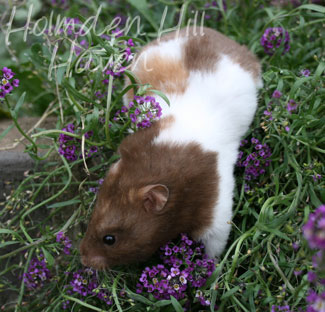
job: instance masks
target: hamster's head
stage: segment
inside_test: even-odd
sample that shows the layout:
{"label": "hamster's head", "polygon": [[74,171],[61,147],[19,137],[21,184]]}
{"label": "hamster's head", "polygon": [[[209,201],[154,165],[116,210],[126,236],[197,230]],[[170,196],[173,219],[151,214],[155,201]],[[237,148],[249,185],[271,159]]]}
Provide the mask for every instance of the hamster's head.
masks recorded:
{"label": "hamster's head", "polygon": [[142,261],[150,257],[166,240],[170,239],[168,206],[169,190],[165,185],[157,183],[151,183],[147,181],[138,181],[132,174],[132,170],[123,164],[123,160],[120,160],[111,167],[99,191],[94,210],[85,235],[81,242],[80,246],[81,260],[83,265],[99,269],[109,268],[119,264],[125,264],[133,262]]}

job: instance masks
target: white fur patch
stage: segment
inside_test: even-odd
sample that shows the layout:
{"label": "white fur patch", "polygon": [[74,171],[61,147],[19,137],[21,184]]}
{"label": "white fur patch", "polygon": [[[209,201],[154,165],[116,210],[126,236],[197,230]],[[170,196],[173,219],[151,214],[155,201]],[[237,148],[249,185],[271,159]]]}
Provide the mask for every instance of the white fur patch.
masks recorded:
{"label": "white fur patch", "polygon": [[142,69],[144,68],[147,72],[152,70],[147,64],[149,59],[153,57],[160,56],[167,59],[176,61],[181,60],[182,54],[182,45],[186,39],[182,38],[176,38],[178,39],[173,39],[166,41],[161,42],[157,45],[153,45],[142,51],[138,58],[132,66],[132,71],[137,72],[138,68]]}
{"label": "white fur patch", "polygon": [[170,108],[160,97],[159,101],[162,107],[163,116],[173,115],[175,122],[168,128],[164,129],[154,141],[155,145],[163,142],[178,143],[188,143],[192,141],[198,142],[204,150],[218,152],[217,170],[219,177],[219,195],[214,208],[213,223],[200,238],[205,245],[209,257],[220,255],[226,244],[231,228],[230,222],[232,217],[232,202],[234,183],[233,170],[237,157],[240,140],[247,130],[253,118],[257,105],[257,88],[261,85],[255,82],[253,76],[231,60],[228,56],[223,55],[216,65],[216,71],[209,73],[194,71],[190,73],[189,84],[184,94],[180,95],[167,94],[171,103]]}

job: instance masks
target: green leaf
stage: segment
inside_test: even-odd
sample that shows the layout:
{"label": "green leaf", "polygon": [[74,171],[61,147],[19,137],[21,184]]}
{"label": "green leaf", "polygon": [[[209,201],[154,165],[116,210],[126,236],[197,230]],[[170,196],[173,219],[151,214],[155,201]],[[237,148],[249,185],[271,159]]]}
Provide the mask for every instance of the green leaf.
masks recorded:
{"label": "green leaf", "polygon": [[311,80],[312,77],[304,77],[297,79],[294,84],[290,91],[290,98],[292,99],[294,98],[296,94],[298,89],[300,88],[302,84],[309,80]]}
{"label": "green leaf", "polygon": [[131,299],[133,299],[133,300],[141,302],[147,305],[147,306],[151,306],[155,303],[152,302],[148,299],[143,296],[142,296],[138,294],[134,293],[131,291],[126,287],[127,292]]}
{"label": "green leaf", "polygon": [[43,247],[41,247],[42,250],[47,261],[50,266],[53,266],[55,261],[53,256]]}
{"label": "green leaf", "polygon": [[154,304],[154,307],[161,307],[166,306],[171,304],[171,300],[161,300],[157,302]]}
{"label": "green leaf", "polygon": [[67,206],[81,203],[82,202],[78,199],[73,199],[66,201],[53,204],[47,207],[48,208],[55,208]]}
{"label": "green leaf", "polygon": [[240,289],[240,286],[237,286],[229,290],[225,293],[223,295],[221,298],[221,300],[222,300],[231,296],[235,293]]}
{"label": "green leaf", "polygon": [[184,311],[181,305],[177,300],[175,297],[171,296],[170,295],[171,301],[171,302],[176,312],[184,312]]}
{"label": "green leaf", "polygon": [[6,247],[7,245],[11,245],[21,243],[18,241],[7,241],[9,242],[1,243],[0,244],[0,248]]}
{"label": "green leaf", "polygon": [[322,203],[317,196],[312,185],[310,184],[309,183],[309,188],[310,196],[312,204],[316,207],[318,207],[322,205]]}
{"label": "green leaf", "polygon": [[325,12],[325,7],[320,5],[312,4],[304,4],[306,5],[302,5],[297,8],[300,9],[307,9],[319,12],[324,14]]}
{"label": "green leaf", "polygon": [[136,75],[132,72],[128,70],[125,70],[124,74],[126,74],[131,81],[133,85],[136,85],[139,80]]}
{"label": "green leaf", "polygon": [[70,92],[77,98],[83,101],[90,103],[94,103],[93,101],[78,91],[73,87],[65,80],[63,80],[62,85],[66,88],[67,88],[69,92]]}
{"label": "green leaf", "polygon": [[321,62],[318,66],[315,72],[315,77],[317,77],[317,78],[321,76],[325,68],[325,62]]}
{"label": "green leaf", "polygon": [[214,290],[211,290],[212,295],[211,298],[210,311],[213,312],[215,311],[215,307],[216,299],[218,291],[213,289]]}
{"label": "green leaf", "polygon": [[[31,14],[31,18],[32,18],[37,15],[40,11],[42,7],[42,4],[40,0],[27,0],[23,6],[19,6],[16,12],[15,16],[15,20],[26,22],[27,19],[30,11]],[[32,8],[30,7],[33,6]]]}
{"label": "green leaf", "polygon": [[158,27],[155,20],[153,18],[151,13],[151,9],[150,9],[146,0],[127,0],[130,4],[136,8],[147,20],[155,30],[156,31],[158,31]]}
{"label": "green leaf", "polygon": [[62,296],[68,300],[73,301],[79,304],[80,305],[85,307],[88,308],[88,311],[91,310],[92,310],[100,312],[104,312],[108,310],[103,310],[92,305],[85,302],[81,300],[70,296],[64,295],[65,296]]}
{"label": "green leaf", "polygon": [[150,89],[150,92],[152,92],[156,94],[162,98],[168,105],[169,106],[170,106],[170,102],[166,95],[162,92],[158,90],[154,90]]}
{"label": "green leaf", "polygon": [[7,135],[14,126],[14,124],[11,124],[11,125],[7,127],[8,128],[4,130],[0,135],[0,141]]}
{"label": "green leaf", "polygon": [[23,240],[25,239],[21,239],[23,238],[15,231],[7,229],[0,229],[0,234],[10,234],[17,238],[17,239],[25,241]]}
{"label": "green leaf", "polygon": [[57,80],[59,85],[61,85],[64,75],[66,72],[66,66],[61,66],[63,67],[59,67],[57,70]]}
{"label": "green leaf", "polygon": [[25,91],[20,97],[14,109],[11,109],[10,112],[13,118],[16,119],[17,119],[19,110],[23,103],[24,103],[24,100],[26,93]]}

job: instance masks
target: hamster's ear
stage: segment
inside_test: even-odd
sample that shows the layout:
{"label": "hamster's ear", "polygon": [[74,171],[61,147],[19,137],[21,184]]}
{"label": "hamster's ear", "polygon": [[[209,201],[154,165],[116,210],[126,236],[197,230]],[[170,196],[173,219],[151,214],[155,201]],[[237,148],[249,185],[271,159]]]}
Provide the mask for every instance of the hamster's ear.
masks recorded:
{"label": "hamster's ear", "polygon": [[169,195],[169,191],[167,187],[165,185],[159,184],[155,184],[157,185],[150,185],[143,187],[140,191],[140,192],[143,202],[144,207],[147,212],[161,213],[163,210],[168,200]]}

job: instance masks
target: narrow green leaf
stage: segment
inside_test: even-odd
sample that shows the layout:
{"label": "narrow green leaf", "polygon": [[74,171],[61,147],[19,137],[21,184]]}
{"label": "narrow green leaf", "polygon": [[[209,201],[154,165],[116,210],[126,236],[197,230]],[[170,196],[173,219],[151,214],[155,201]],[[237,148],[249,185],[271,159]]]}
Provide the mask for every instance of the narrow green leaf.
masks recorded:
{"label": "narrow green leaf", "polygon": [[297,8],[300,9],[307,9],[319,12],[324,14],[325,12],[325,7],[320,5],[312,4],[304,4],[306,5],[302,5]]}
{"label": "narrow green leaf", "polygon": [[11,114],[14,119],[17,119],[19,110],[24,102],[24,97],[25,99],[26,92],[24,92],[20,97],[14,109],[11,109]]}
{"label": "narrow green leaf", "polygon": [[161,300],[157,302],[154,304],[154,307],[161,307],[169,305],[171,305],[171,300]]}
{"label": "narrow green leaf", "polygon": [[14,126],[14,124],[11,124],[11,125],[6,128],[8,129],[6,129],[1,133],[0,137],[0,141],[7,135]]}
{"label": "narrow green leaf", "polygon": [[48,208],[56,208],[61,207],[68,206],[76,204],[80,204],[78,203],[82,202],[78,199],[73,199],[69,200],[53,204],[47,207]]}
{"label": "narrow green leaf", "polygon": [[130,4],[136,8],[147,20],[155,30],[156,31],[158,31],[158,27],[155,20],[154,20],[152,16],[151,11],[146,0],[127,0]]}
{"label": "narrow green leaf", "polygon": [[7,241],[9,242],[1,243],[0,244],[0,248],[6,247],[7,245],[11,245],[21,243],[18,241]]}
{"label": "narrow green leaf", "polygon": [[211,298],[210,311],[213,312],[215,311],[215,306],[217,294],[218,293],[217,290],[213,290],[215,289],[211,290],[212,295]]}
{"label": "narrow green leaf", "polygon": [[17,238],[17,239],[22,240],[23,240],[21,236],[15,231],[7,229],[0,229],[0,234],[10,234]]}
{"label": "narrow green leaf", "polygon": [[315,72],[315,77],[320,77],[322,74],[325,68],[325,62],[320,62]]}
{"label": "narrow green leaf", "polygon": [[158,90],[154,90],[150,89],[150,92],[152,92],[156,94],[162,98],[168,105],[169,106],[170,106],[170,102],[166,95],[162,92]]}
{"label": "narrow green leaf", "polygon": [[87,303],[83,301],[76,298],[70,296],[64,295],[64,299],[65,298],[68,300],[70,300],[75,302],[89,309],[100,312],[104,312],[107,310],[103,310]]}
{"label": "narrow green leaf", "polygon": [[151,305],[155,304],[148,299],[143,296],[142,296],[138,294],[134,293],[131,291],[126,287],[127,292],[131,299],[136,300],[134,301],[138,301],[148,306],[153,306]]}
{"label": "narrow green leaf", "polygon": [[42,250],[44,254],[45,258],[50,266],[53,266],[55,261],[53,256],[52,256],[50,252],[49,252],[43,247],[41,247]]}
{"label": "narrow green leaf", "polygon": [[225,293],[223,295],[221,298],[221,300],[222,300],[231,296],[237,292],[240,288],[240,286],[237,286],[229,290]]}
{"label": "narrow green leaf", "polygon": [[67,88],[69,92],[70,92],[77,98],[81,100],[86,102],[93,103],[93,101],[84,95],[79,92],[73,87],[65,80],[63,80],[62,85],[66,88]]}
{"label": "narrow green leaf", "polygon": [[182,312],[184,311],[181,305],[177,300],[175,297],[171,296],[170,295],[171,301],[171,302],[176,312]]}

